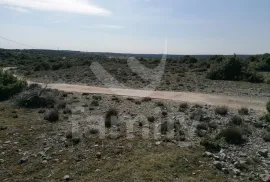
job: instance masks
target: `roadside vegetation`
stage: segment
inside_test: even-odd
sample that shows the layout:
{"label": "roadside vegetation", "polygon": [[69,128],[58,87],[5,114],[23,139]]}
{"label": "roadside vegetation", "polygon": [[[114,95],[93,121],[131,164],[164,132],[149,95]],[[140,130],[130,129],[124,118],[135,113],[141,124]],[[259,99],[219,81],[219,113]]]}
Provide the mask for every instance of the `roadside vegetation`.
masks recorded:
{"label": "roadside vegetation", "polygon": [[7,72],[0,71],[0,101],[6,100],[10,98],[16,94],[20,93],[22,90],[26,88],[27,84],[25,81],[21,80],[19,80],[11,74]]}

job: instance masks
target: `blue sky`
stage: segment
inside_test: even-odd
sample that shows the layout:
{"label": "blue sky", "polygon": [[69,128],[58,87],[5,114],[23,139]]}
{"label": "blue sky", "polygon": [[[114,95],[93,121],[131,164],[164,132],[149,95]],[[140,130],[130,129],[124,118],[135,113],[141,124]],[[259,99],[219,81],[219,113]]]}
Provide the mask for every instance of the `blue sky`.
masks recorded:
{"label": "blue sky", "polygon": [[[253,54],[270,52],[270,0],[234,0],[0,0],[0,36],[8,38],[41,49],[64,49],[94,52],[151,53],[162,53],[164,48],[166,37],[168,42],[168,54]],[[0,47],[5,48],[27,48],[29,47],[19,45],[0,39]]]}

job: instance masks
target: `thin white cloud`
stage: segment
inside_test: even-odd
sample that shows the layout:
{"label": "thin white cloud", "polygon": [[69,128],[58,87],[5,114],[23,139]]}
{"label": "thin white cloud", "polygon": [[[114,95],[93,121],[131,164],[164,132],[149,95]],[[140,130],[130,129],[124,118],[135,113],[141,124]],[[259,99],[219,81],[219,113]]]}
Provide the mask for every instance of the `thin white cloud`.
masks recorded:
{"label": "thin white cloud", "polygon": [[31,12],[27,9],[19,7],[8,6],[4,8],[8,9],[22,13],[27,13]]}
{"label": "thin white cloud", "polygon": [[108,15],[111,13],[110,11],[100,7],[91,3],[87,0],[0,0],[0,4],[18,8],[26,8],[45,11],[54,11],[72,13],[82,14],[89,15]]}
{"label": "thin white cloud", "polygon": [[83,26],[83,28],[88,29],[123,29],[124,27],[125,26],[118,25],[104,24],[98,24],[94,25],[88,26]]}

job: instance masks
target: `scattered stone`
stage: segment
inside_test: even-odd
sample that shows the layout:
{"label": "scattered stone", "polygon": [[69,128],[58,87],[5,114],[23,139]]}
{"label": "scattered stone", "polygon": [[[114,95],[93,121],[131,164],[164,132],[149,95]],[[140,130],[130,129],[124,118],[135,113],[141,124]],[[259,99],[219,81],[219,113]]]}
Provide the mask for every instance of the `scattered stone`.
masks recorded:
{"label": "scattered stone", "polygon": [[214,161],[213,163],[216,168],[220,170],[222,170],[223,166],[221,162],[217,161]]}
{"label": "scattered stone", "polygon": [[244,152],[240,152],[239,155],[241,157],[247,157],[247,154],[243,153]]}
{"label": "scattered stone", "polygon": [[12,142],[10,141],[5,141],[4,144],[10,144]]}
{"label": "scattered stone", "polygon": [[27,163],[28,159],[29,158],[23,157],[22,157],[19,162],[19,164],[22,164]]}
{"label": "scattered stone", "polygon": [[69,181],[70,180],[70,176],[69,175],[65,175],[63,179],[66,181]]}
{"label": "scattered stone", "polygon": [[234,168],[233,170],[233,174],[237,176],[239,176],[241,173],[239,169]]}
{"label": "scattered stone", "polygon": [[263,182],[270,182],[270,174],[261,174],[260,177]]}
{"label": "scattered stone", "polygon": [[225,153],[220,153],[220,160],[225,161],[227,157]]}
{"label": "scattered stone", "polygon": [[157,141],[156,143],[155,141],[155,145],[159,146],[161,143],[161,141]]}
{"label": "scattered stone", "polygon": [[213,157],[213,154],[210,152],[206,152],[202,154],[204,155],[202,156],[207,157]]}
{"label": "scattered stone", "polygon": [[246,164],[247,165],[246,161],[239,161],[234,163],[234,167],[241,170],[246,169],[247,168]]}

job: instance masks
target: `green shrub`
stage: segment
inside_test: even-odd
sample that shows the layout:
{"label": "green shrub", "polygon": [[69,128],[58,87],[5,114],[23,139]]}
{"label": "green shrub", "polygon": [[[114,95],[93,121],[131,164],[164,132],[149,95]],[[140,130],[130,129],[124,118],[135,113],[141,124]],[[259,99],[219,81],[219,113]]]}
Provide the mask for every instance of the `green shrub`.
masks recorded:
{"label": "green shrub", "polygon": [[129,101],[134,101],[135,99],[131,97],[125,98]]}
{"label": "green shrub", "polygon": [[237,116],[233,116],[230,121],[230,122],[232,125],[236,125],[240,126],[242,123],[243,119],[239,116],[235,115]]}
{"label": "green shrub", "polygon": [[59,112],[56,110],[52,110],[50,111],[49,111],[45,114],[44,119],[51,122],[55,122],[59,120]]}
{"label": "green shrub", "polygon": [[239,112],[238,113],[241,115],[248,115],[249,113],[249,109],[247,108],[243,107],[237,111]]}
{"label": "green shrub", "polygon": [[204,139],[199,143],[206,148],[205,149],[205,150],[211,152],[215,153],[220,151],[221,149],[222,144],[223,146],[223,140],[221,139],[217,139],[209,138],[209,137]]}
{"label": "green shrub", "polygon": [[213,80],[228,80],[237,81],[241,80],[246,81],[253,83],[260,83],[264,82],[264,77],[260,74],[255,71],[254,66],[250,66],[251,63],[244,62],[243,60],[234,56],[235,57],[228,58],[220,62],[216,62],[216,63],[212,65],[206,77]]}
{"label": "green shrub", "polygon": [[207,75],[207,78],[214,80],[240,80],[243,74],[242,70],[243,66],[240,59],[239,59],[235,57],[231,57],[233,58],[228,58],[219,63],[214,64],[210,69]]}
{"label": "green shrub", "polygon": [[53,107],[55,103],[55,95],[51,92],[50,91],[45,89],[38,88],[36,89],[24,90],[26,91],[22,92],[16,96],[14,98],[15,105],[20,106],[18,107],[32,108],[49,107]]}
{"label": "green shrub", "polygon": [[0,101],[6,100],[19,93],[25,88],[26,88],[27,84],[25,81],[19,80],[11,74],[7,72],[4,72],[0,71]]}
{"label": "green shrub", "polygon": [[217,107],[215,110],[215,113],[223,116],[227,115],[228,111],[228,107],[224,106],[219,106],[221,107]]}
{"label": "green shrub", "polygon": [[50,64],[46,62],[41,62],[43,63],[39,63],[34,66],[34,71],[38,71],[47,70],[51,69],[51,68]]}
{"label": "green shrub", "polygon": [[97,100],[102,100],[102,97],[100,96],[94,95],[93,94],[92,99]]}
{"label": "green shrub", "polygon": [[218,134],[217,139],[222,138],[224,138],[227,143],[231,144],[240,145],[244,143],[245,141],[243,137],[243,135],[241,129],[234,127],[230,127],[232,128],[228,128],[223,130]]}
{"label": "green shrub", "polygon": [[151,123],[155,121],[155,117],[153,116],[148,116],[147,118],[150,123],[151,121]]}
{"label": "green shrub", "polygon": [[161,113],[163,117],[166,117],[168,115],[167,111],[162,111],[162,113]]}
{"label": "green shrub", "polygon": [[246,72],[244,76],[244,80],[252,83],[263,83],[264,81],[264,77],[260,74],[254,71],[248,71],[250,72]]}
{"label": "green shrub", "polygon": [[142,100],[142,102],[149,102],[153,99],[149,97],[148,97],[144,97]]}
{"label": "green shrub", "polygon": [[157,106],[162,107],[164,106],[163,102],[160,102],[160,101],[156,103]]}
{"label": "green shrub", "polygon": [[181,103],[179,107],[179,111],[182,112],[183,112],[188,108],[188,104],[186,103]]}

